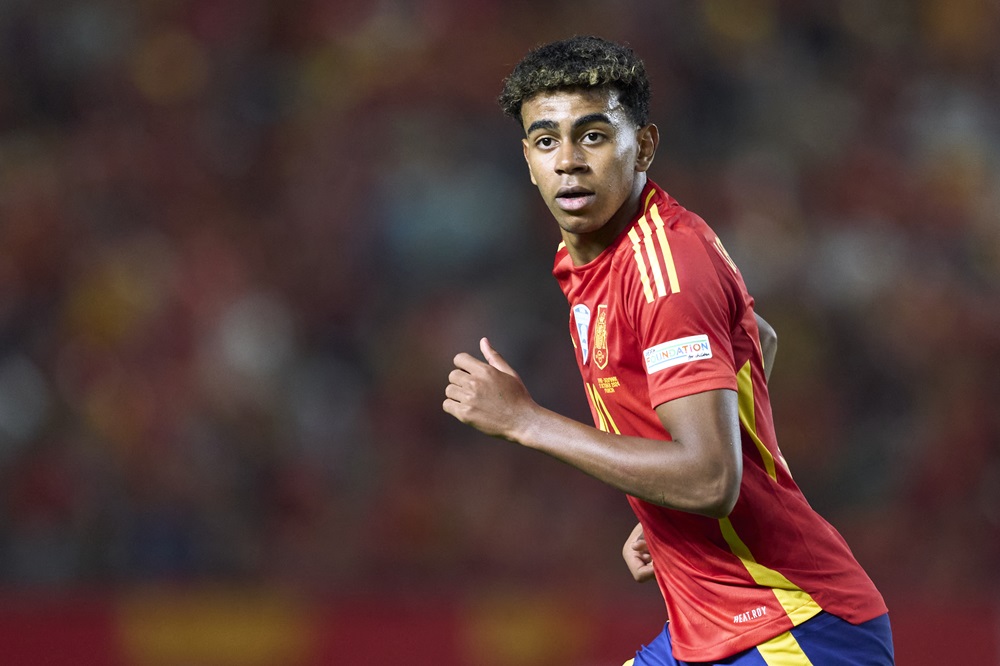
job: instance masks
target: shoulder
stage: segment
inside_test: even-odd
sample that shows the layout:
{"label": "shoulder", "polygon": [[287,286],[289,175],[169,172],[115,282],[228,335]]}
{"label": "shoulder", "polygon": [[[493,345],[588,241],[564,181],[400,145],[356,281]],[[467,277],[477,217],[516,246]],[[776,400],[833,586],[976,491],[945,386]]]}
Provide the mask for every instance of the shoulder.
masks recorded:
{"label": "shoulder", "polygon": [[651,202],[626,231],[615,254],[615,271],[624,277],[631,277],[640,281],[657,295],[662,296],[679,291],[679,281],[684,277],[689,278],[713,270],[711,254],[718,241],[715,233],[701,217],[685,208],[668,195],[662,193]]}

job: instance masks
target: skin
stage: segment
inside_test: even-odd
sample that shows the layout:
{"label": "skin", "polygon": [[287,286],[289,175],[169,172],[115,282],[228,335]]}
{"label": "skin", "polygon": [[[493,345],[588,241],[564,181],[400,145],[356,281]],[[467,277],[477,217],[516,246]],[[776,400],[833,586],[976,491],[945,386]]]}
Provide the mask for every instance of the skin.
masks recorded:
{"label": "skin", "polygon": [[[622,556],[631,574],[636,582],[643,583],[655,578],[654,564],[645,539],[642,525],[637,523],[623,545]],[[760,316],[756,315],[760,336],[764,364],[765,378],[769,380],[777,348],[777,338],[774,329]]]}
{"label": "skin", "polygon": [[534,402],[517,373],[483,337],[480,347],[485,363],[464,352],[456,356],[445,393],[444,411],[489,435],[503,438],[552,456],[624,492],[653,503],[715,518],[725,517],[732,510],[738,496],[742,472],[736,393],[728,390],[707,391],[661,404],[655,410],[674,440],[666,441],[610,434],[545,409]]}
{"label": "skin", "polygon": [[[483,361],[467,353],[457,354],[445,392],[444,411],[481,432],[548,454],[628,494],[667,507],[716,518],[727,516],[737,501],[742,474],[742,458],[736,392],[728,390],[707,391],[663,403],[655,411],[672,440],[664,441],[606,433],[541,407],[532,398],[518,374],[484,338],[479,342]],[[634,217],[660,137],[654,124],[637,128],[619,102],[616,91],[604,89],[543,92],[525,101],[521,111],[525,137],[523,147],[529,174],[558,225],[571,258],[576,265],[589,263],[608,247]],[[645,580],[652,575],[652,564],[638,525],[622,552],[636,580]]]}
{"label": "skin", "polygon": [[522,142],[530,177],[556,221],[571,258],[577,266],[585,264],[597,257],[629,223],[640,205],[640,197],[646,182],[646,172],[653,160],[660,139],[655,125],[636,127],[612,90],[583,89],[539,94],[523,103],[521,113],[525,136]]}

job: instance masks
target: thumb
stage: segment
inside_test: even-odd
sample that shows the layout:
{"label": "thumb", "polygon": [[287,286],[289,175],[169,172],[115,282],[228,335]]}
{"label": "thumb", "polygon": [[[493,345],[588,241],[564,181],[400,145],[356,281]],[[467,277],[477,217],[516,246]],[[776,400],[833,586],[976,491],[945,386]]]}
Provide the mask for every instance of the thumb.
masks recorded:
{"label": "thumb", "polygon": [[491,345],[487,338],[483,337],[480,342],[480,348],[486,361],[493,367],[505,373],[516,377],[517,373],[495,349]]}

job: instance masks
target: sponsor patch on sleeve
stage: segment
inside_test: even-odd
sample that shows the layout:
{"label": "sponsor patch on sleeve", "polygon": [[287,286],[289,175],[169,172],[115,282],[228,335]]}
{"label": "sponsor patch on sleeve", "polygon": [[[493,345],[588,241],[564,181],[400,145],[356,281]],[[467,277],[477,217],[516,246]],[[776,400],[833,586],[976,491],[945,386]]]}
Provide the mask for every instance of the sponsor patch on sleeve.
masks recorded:
{"label": "sponsor patch on sleeve", "polygon": [[650,375],[670,367],[698,360],[712,358],[712,353],[707,335],[696,335],[665,342],[644,350],[643,354],[647,371]]}

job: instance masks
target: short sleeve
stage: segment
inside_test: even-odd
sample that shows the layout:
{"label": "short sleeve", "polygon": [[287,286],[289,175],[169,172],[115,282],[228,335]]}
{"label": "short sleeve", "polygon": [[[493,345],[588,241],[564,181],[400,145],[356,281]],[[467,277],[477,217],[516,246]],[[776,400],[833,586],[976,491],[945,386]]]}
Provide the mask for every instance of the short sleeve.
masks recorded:
{"label": "short sleeve", "polygon": [[641,347],[652,408],[671,400],[709,390],[737,388],[732,337],[733,323],[743,315],[737,311],[740,301],[732,297],[732,270],[711,245],[714,235],[709,227],[697,217],[686,212],[679,218],[665,224],[631,232],[633,260],[627,263],[623,278],[628,295],[628,315]]}

